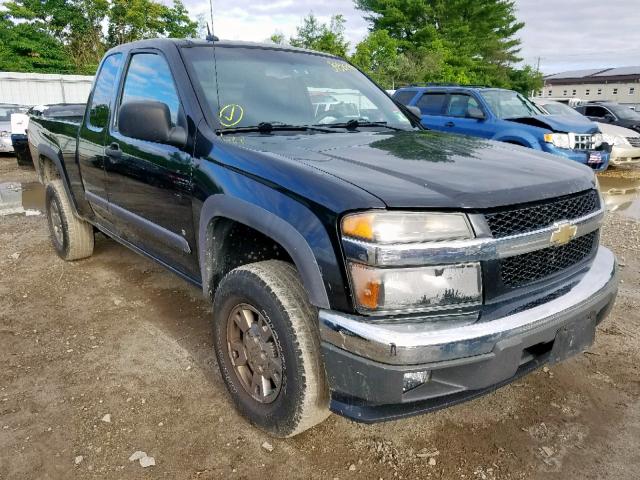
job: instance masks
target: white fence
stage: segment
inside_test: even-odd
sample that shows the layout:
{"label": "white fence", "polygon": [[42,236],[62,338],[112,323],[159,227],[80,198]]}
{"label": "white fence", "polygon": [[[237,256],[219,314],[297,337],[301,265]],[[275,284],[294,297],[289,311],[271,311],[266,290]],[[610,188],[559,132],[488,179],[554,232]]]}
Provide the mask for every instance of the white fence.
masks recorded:
{"label": "white fence", "polygon": [[0,72],[0,103],[6,103],[32,106],[36,105],[62,103],[86,103],[89,95],[93,80],[93,76],[47,74],[8,72]]}

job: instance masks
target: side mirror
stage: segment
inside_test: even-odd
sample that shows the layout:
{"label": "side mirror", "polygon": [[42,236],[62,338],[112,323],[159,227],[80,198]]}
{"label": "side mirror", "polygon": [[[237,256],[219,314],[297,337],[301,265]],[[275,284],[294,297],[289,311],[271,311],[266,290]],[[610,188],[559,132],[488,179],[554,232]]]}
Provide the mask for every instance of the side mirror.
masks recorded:
{"label": "side mirror", "polygon": [[613,115],[609,114],[605,114],[604,119],[606,122],[611,123],[615,121],[615,117]]}
{"label": "side mirror", "polygon": [[470,107],[468,110],[468,117],[474,119],[480,120],[484,120],[485,119],[485,115],[483,111],[479,108],[475,107]]}
{"label": "side mirror", "polygon": [[180,148],[185,146],[187,139],[187,134],[184,128],[172,125],[169,107],[165,103],[154,101],[131,101],[121,105],[118,116],[118,128],[120,133],[128,137],[162,144],[166,144],[175,146]]}
{"label": "side mirror", "polygon": [[406,106],[407,109],[412,113],[419,118],[423,117],[422,116],[422,113],[420,109],[416,106]]}

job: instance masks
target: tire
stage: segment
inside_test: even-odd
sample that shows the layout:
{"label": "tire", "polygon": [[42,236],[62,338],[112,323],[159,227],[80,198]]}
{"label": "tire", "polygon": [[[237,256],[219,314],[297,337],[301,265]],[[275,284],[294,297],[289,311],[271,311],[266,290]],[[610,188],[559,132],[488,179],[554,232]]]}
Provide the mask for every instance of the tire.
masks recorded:
{"label": "tire", "polygon": [[57,179],[47,184],[45,202],[46,211],[52,244],[57,254],[66,261],[71,261],[86,258],[92,255],[94,247],[94,233],[92,225],[76,216],[67,195],[61,180]]}
{"label": "tire", "polygon": [[[329,415],[329,396],[321,353],[317,323],[317,311],[309,304],[306,293],[295,268],[286,262],[271,260],[246,265],[233,270],[221,282],[214,297],[214,346],[221,373],[236,407],[251,423],[274,436],[284,438],[294,436],[325,420]],[[239,367],[234,364],[242,362],[229,343],[236,324],[230,321],[231,314],[239,308],[250,310],[249,315],[255,319],[261,316],[264,326],[259,332],[270,329],[271,341],[266,349],[268,358],[280,356],[281,373],[279,390],[274,399],[265,400],[265,394],[270,388],[271,394],[278,389],[276,381],[271,381],[251,393],[242,379],[244,373],[251,370],[247,367]],[[236,340],[246,346],[250,334],[248,329],[243,335],[244,342]],[[244,360],[246,365],[250,364],[250,353],[246,347]],[[263,401],[255,399],[261,392]]]}

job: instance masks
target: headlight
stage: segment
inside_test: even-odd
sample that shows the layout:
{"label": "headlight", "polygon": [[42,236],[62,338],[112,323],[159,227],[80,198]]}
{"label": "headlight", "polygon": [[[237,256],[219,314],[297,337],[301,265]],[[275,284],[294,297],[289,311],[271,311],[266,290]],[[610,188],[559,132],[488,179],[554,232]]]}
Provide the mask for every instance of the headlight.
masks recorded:
{"label": "headlight", "polygon": [[402,212],[370,212],[348,215],[342,220],[342,231],[343,235],[370,242],[383,244],[398,243],[407,243],[461,239],[468,239],[473,237],[472,231],[464,214]]}
{"label": "headlight", "polygon": [[375,268],[351,262],[349,266],[355,298],[358,310],[363,313],[382,313],[430,311],[456,306],[478,305],[481,301],[481,288],[480,265],[476,263],[430,267],[387,269]]}
{"label": "headlight", "polygon": [[[481,268],[479,262],[459,264],[397,268],[381,268],[367,264],[366,258],[349,257],[348,270],[357,311],[366,314],[390,314],[435,311],[481,304],[482,299]],[[345,242],[361,242],[365,245],[389,246],[468,239],[475,237],[466,215],[459,213],[426,213],[377,211],[347,215],[342,222],[342,235]]]}
{"label": "headlight", "polygon": [[544,142],[550,143],[559,148],[570,149],[571,147],[571,142],[569,134],[551,133],[544,135]]}

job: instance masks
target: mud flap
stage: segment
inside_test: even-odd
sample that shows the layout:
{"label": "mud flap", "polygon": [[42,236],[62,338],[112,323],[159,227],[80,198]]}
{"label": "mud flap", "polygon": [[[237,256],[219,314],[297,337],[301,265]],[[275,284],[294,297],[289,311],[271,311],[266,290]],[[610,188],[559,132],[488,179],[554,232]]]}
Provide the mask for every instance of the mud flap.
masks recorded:
{"label": "mud flap", "polygon": [[549,363],[552,364],[558,363],[587,349],[595,341],[595,334],[597,317],[594,311],[587,316],[587,318],[572,322],[558,330],[549,358]]}

